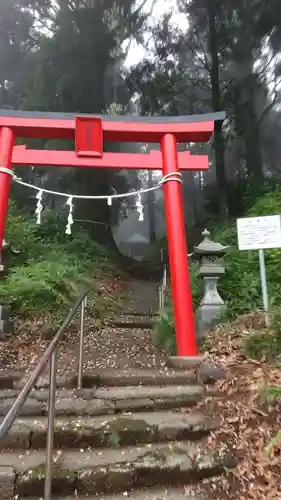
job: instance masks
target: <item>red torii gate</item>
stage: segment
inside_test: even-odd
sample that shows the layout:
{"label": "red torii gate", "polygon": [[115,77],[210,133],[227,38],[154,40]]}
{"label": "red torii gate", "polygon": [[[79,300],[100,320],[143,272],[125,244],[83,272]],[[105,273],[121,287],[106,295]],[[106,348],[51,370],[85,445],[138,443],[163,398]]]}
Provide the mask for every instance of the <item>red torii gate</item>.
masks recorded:
{"label": "red torii gate", "polygon": [[[185,357],[197,356],[197,350],[190,284],[181,187],[180,180],[180,170],[207,170],[209,165],[208,156],[191,155],[189,151],[177,152],[177,143],[208,142],[213,133],[215,121],[223,121],[225,117],[224,112],[210,114],[172,117],[132,117],[126,116],[118,117],[86,115],[79,116],[61,113],[27,112],[0,110],[0,250],[1,250],[4,233],[11,179],[12,165],[43,165],[63,167],[117,168],[145,170],[161,170],[166,180],[163,184],[171,277],[175,319],[177,350],[178,356]],[[16,138],[69,139],[75,140],[75,151],[30,150],[23,146],[16,146]],[[103,141],[116,142],[131,142],[160,143],[161,152],[154,151],[149,154],[125,153],[103,153]]]}

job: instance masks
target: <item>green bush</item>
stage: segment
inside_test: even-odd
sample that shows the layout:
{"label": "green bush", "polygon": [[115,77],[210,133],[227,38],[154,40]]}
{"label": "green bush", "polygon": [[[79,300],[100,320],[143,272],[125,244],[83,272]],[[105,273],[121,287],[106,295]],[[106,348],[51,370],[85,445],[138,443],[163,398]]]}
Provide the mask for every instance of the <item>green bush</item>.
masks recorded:
{"label": "green bush", "polygon": [[[171,296],[171,294],[169,294],[166,306],[159,313],[154,327],[153,334],[154,341],[156,345],[166,350],[169,354],[174,355],[176,354],[176,341],[174,317],[173,306]],[[194,312],[197,308],[200,300],[202,296],[201,294],[202,292],[200,288],[200,282],[197,276],[198,268],[198,263],[194,262],[190,264],[190,278],[193,301],[193,306]]]}
{"label": "green bush", "polygon": [[41,226],[36,225],[34,221],[19,213],[14,203],[10,203],[5,239],[20,250],[19,255],[12,257],[11,267],[7,276],[0,284],[0,297],[2,302],[9,303],[13,311],[30,314],[55,314],[75,294],[82,283],[90,284],[92,279],[104,269],[109,267],[109,251],[90,239],[88,234],[74,228],[73,235],[69,236],[65,234],[65,222],[56,218],[52,220],[48,231],[48,220]]}
{"label": "green bush", "polygon": [[[260,280],[258,251],[239,251],[237,247],[237,239],[236,220],[230,225],[218,228],[212,232],[212,239],[230,247],[224,259],[226,274],[219,279],[219,291],[226,303],[226,313],[227,319],[233,319],[240,315],[262,309],[261,285]],[[271,310],[275,310],[281,303],[281,249],[265,250],[268,290]],[[248,210],[245,216],[275,215],[281,213],[281,193],[278,189],[278,181],[275,187],[268,186],[266,191]],[[254,357],[261,357],[265,354],[277,355],[281,353],[281,341],[278,334],[273,335],[268,331],[249,338],[246,348],[247,353]],[[170,303],[167,308],[159,314],[159,318],[156,324],[154,332],[155,341],[172,352],[175,348],[175,333],[173,319],[173,310]],[[196,309],[202,296],[202,281],[196,277],[196,265],[192,264],[190,272],[194,309]]]}
{"label": "green bush", "polygon": [[281,355],[281,336],[272,331],[263,331],[254,333],[247,338],[245,344],[245,351],[246,355],[253,359],[259,360],[264,359],[271,363],[277,357]]}
{"label": "green bush", "polygon": [[[231,246],[224,259],[226,270],[226,274],[220,279],[220,288],[221,294],[227,304],[227,311],[229,319],[254,310],[261,309],[262,305],[258,251],[239,251],[237,247],[237,241],[236,222],[234,222],[231,227],[220,229],[214,233],[214,239],[219,242]],[[273,308],[281,304],[281,249],[270,249],[265,251],[266,267],[270,307]],[[274,189],[270,189],[266,194],[256,201],[254,205],[248,210],[246,216],[252,216],[273,215],[281,213],[281,193]]]}
{"label": "green bush", "polygon": [[281,314],[279,308],[276,308],[271,311],[269,318],[270,319],[268,328],[258,332],[253,333],[246,338],[244,347],[246,355],[253,359],[259,360],[263,359],[269,362],[274,361],[281,356]]}
{"label": "green bush", "polygon": [[159,316],[157,317],[153,332],[153,336],[155,344],[159,347],[167,351],[171,355],[176,355],[176,341],[173,308],[171,301],[164,309],[159,312]]}

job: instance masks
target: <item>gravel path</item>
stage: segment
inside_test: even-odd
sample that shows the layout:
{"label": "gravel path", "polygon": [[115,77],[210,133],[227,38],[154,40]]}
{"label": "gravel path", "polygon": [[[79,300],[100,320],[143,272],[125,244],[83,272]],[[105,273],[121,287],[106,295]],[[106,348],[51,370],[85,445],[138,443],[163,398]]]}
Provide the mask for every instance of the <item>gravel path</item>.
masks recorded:
{"label": "gravel path", "polygon": [[[105,327],[101,329],[97,327],[94,314],[86,310],[85,327],[84,362],[84,370],[118,368],[123,370],[135,368],[160,368],[166,365],[166,355],[154,346],[152,339],[152,333],[150,329],[135,328],[131,329],[116,327],[110,323]],[[16,368],[29,371],[35,364],[39,356],[50,342],[33,340],[27,339],[23,344],[19,338],[0,345],[0,357],[2,361],[0,365],[0,371]],[[124,313],[152,315],[157,309],[157,287],[155,283],[134,281],[130,280],[123,291],[125,309]],[[79,351],[79,322],[72,326],[61,345],[59,356],[59,373],[71,373],[76,371]]]}

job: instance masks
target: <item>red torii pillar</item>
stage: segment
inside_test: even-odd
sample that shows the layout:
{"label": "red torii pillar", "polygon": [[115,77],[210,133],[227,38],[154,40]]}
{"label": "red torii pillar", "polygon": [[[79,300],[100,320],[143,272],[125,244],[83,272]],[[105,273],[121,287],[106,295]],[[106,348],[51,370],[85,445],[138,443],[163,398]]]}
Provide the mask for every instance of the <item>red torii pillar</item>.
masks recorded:
{"label": "red torii pillar", "polygon": [[[173,117],[166,122],[164,118],[138,118],[122,117],[122,121],[116,121],[116,117],[99,117],[88,115],[80,116],[50,113],[30,113],[1,110],[0,115],[0,250],[3,242],[11,178],[10,172],[13,165],[43,165],[103,168],[161,169],[164,175],[175,174],[174,178],[164,183],[164,193],[168,246],[175,320],[177,351],[178,356],[192,358],[197,355],[196,339],[188,263],[181,185],[176,178],[181,170],[208,170],[208,156],[192,155],[188,151],[177,153],[177,142],[208,142],[214,130],[214,120],[224,120],[224,113],[216,113],[212,115],[198,115],[194,117]],[[75,139],[76,151],[29,150],[22,146],[14,146],[17,137],[52,139]],[[162,153],[153,151],[150,155],[126,153],[103,153],[103,141],[160,143]]]}

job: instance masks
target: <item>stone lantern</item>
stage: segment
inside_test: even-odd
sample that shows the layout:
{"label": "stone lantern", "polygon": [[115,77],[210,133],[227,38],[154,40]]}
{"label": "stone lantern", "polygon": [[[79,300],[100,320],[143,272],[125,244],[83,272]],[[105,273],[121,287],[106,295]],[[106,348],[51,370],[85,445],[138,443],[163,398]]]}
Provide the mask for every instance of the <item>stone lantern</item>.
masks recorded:
{"label": "stone lantern", "polygon": [[217,289],[217,284],[220,276],[225,273],[225,268],[222,264],[221,259],[226,253],[228,246],[224,246],[219,243],[215,242],[210,239],[210,233],[206,228],[202,234],[204,240],[196,247],[194,247],[194,254],[198,256],[200,260],[200,266],[198,275],[203,278],[204,294],[199,307],[196,312],[196,326],[197,336],[199,339],[206,335],[210,327],[215,323],[217,318],[224,310],[224,302]]}
{"label": "stone lantern", "polygon": [[[12,256],[21,253],[14,248],[8,243],[3,239],[2,245],[2,249],[0,252],[0,281],[4,280],[8,272]],[[10,333],[12,326],[10,320],[10,312],[9,308],[7,304],[0,303],[0,340],[4,340],[7,333]]]}

